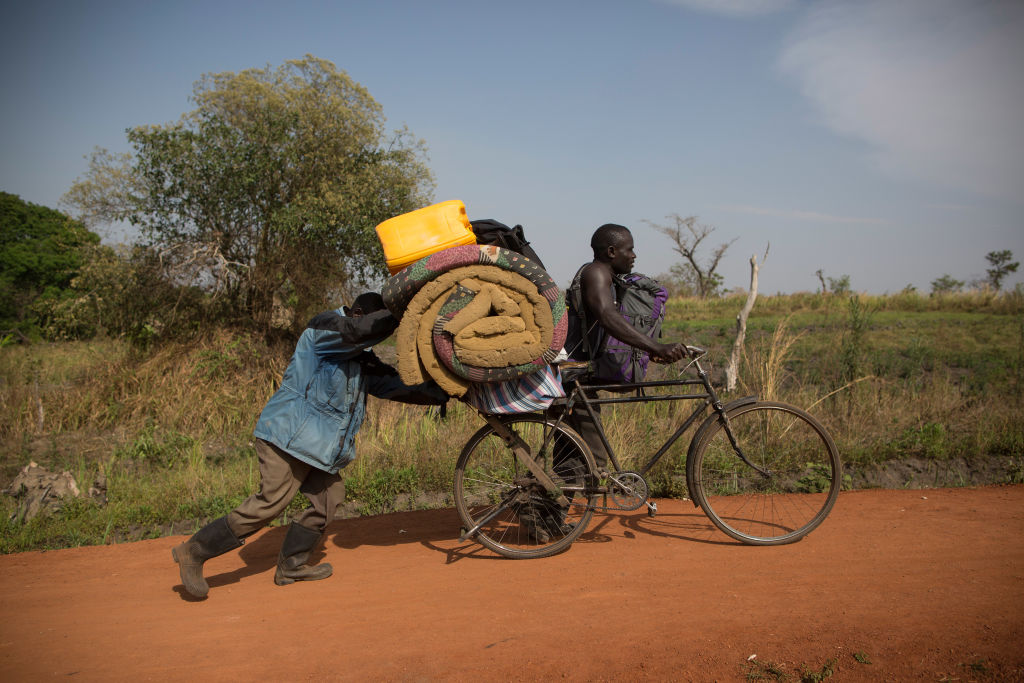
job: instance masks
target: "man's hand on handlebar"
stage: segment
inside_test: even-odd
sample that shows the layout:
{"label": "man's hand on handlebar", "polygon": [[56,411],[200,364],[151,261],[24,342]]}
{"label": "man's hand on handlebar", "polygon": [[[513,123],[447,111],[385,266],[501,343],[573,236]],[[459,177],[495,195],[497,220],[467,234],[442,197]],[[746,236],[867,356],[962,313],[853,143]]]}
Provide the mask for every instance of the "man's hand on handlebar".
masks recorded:
{"label": "man's hand on handlebar", "polygon": [[651,359],[658,363],[667,364],[675,362],[683,358],[688,353],[687,348],[683,343],[672,343],[670,344],[661,344],[657,353],[652,354]]}

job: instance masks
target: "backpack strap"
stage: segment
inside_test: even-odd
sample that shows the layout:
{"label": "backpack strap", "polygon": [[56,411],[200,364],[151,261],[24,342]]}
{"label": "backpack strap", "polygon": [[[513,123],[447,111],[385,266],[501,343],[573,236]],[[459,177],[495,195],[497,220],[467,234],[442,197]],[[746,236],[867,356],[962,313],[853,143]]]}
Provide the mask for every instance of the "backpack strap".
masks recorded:
{"label": "backpack strap", "polygon": [[[586,308],[582,292],[582,271],[593,263],[587,263],[580,267],[576,273],[567,292],[567,300],[575,311],[580,323],[581,334],[582,338],[580,342],[590,361],[594,361],[599,353],[603,351],[604,343],[607,338],[607,334],[602,334],[598,340],[596,348],[592,348],[591,341],[591,333],[597,325],[597,321],[589,321],[586,312]],[[620,290],[616,279],[624,276],[615,275],[611,284],[610,293],[616,305],[620,298]],[[566,350],[571,355],[577,348]]]}
{"label": "backpack strap", "polygon": [[[581,339],[577,346],[582,345],[588,359],[593,360],[592,350],[590,346],[590,329],[583,304],[582,287],[582,271],[589,264],[585,264],[578,269],[574,276],[567,291],[567,299],[579,321],[579,327],[581,331]],[[570,356],[577,350],[575,347],[572,349],[566,349]]]}

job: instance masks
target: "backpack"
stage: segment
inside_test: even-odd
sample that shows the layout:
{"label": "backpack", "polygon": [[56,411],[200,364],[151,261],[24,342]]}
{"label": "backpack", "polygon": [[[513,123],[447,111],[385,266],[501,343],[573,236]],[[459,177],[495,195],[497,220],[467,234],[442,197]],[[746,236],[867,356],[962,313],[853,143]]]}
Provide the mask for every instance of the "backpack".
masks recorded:
{"label": "backpack", "polygon": [[[650,353],[619,340],[603,332],[597,337],[588,333],[596,321],[592,323],[586,318],[581,285],[582,267],[574,278],[566,294],[566,300],[570,310],[569,329],[566,344],[570,357],[577,357],[581,349],[593,363],[593,378],[597,380],[626,383],[643,381],[650,361]],[[614,275],[613,288],[617,308],[623,316],[638,332],[652,339],[660,338],[668,294],[667,289],[654,279],[639,273],[633,273],[626,275]]]}
{"label": "backpack", "polygon": [[476,236],[477,244],[494,245],[509,249],[525,256],[545,270],[544,265],[525,237],[521,224],[511,228],[506,225],[492,219],[471,221],[471,227]]}

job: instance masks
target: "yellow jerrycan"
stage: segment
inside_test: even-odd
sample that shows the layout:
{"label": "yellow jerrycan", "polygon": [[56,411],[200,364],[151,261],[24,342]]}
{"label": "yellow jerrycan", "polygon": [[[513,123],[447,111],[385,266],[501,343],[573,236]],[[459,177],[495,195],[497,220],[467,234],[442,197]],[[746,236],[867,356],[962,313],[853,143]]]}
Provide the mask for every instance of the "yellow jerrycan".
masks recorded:
{"label": "yellow jerrycan", "polygon": [[393,275],[419,259],[442,250],[457,246],[476,242],[464,203],[458,200],[449,200],[394,217],[376,225],[376,231],[383,248],[389,272]]}

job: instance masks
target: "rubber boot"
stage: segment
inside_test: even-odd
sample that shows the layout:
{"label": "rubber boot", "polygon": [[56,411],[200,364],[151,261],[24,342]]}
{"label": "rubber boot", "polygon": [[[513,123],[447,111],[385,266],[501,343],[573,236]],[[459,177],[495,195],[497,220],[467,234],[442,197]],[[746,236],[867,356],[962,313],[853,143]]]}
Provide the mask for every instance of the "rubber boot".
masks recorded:
{"label": "rubber boot", "polygon": [[[546,544],[565,536],[574,529],[575,524],[565,521],[575,495],[575,490],[562,492],[568,499],[568,505],[564,507],[558,506],[549,501],[525,506],[519,515],[520,521],[530,538],[540,544]],[[577,457],[570,457],[554,464],[553,469],[556,481],[563,481],[569,484],[580,485],[584,483],[583,479],[584,465]]]}
{"label": "rubber boot", "polygon": [[529,506],[519,513],[520,524],[530,539],[540,544],[546,544],[556,541],[569,533],[575,528],[575,524],[564,521],[568,508],[540,509],[533,506]]}
{"label": "rubber boot", "polygon": [[237,538],[228,525],[226,516],[207,524],[186,541],[172,549],[172,557],[179,566],[181,580],[187,592],[197,598],[205,598],[210,588],[203,576],[202,568],[205,561],[241,546],[244,542]]}
{"label": "rubber boot", "polygon": [[274,580],[276,585],[286,585],[299,581],[321,580],[330,577],[333,572],[331,565],[327,563],[311,566],[306,564],[312,550],[318,542],[321,536],[320,532],[293,522],[290,526],[281,548]]}

